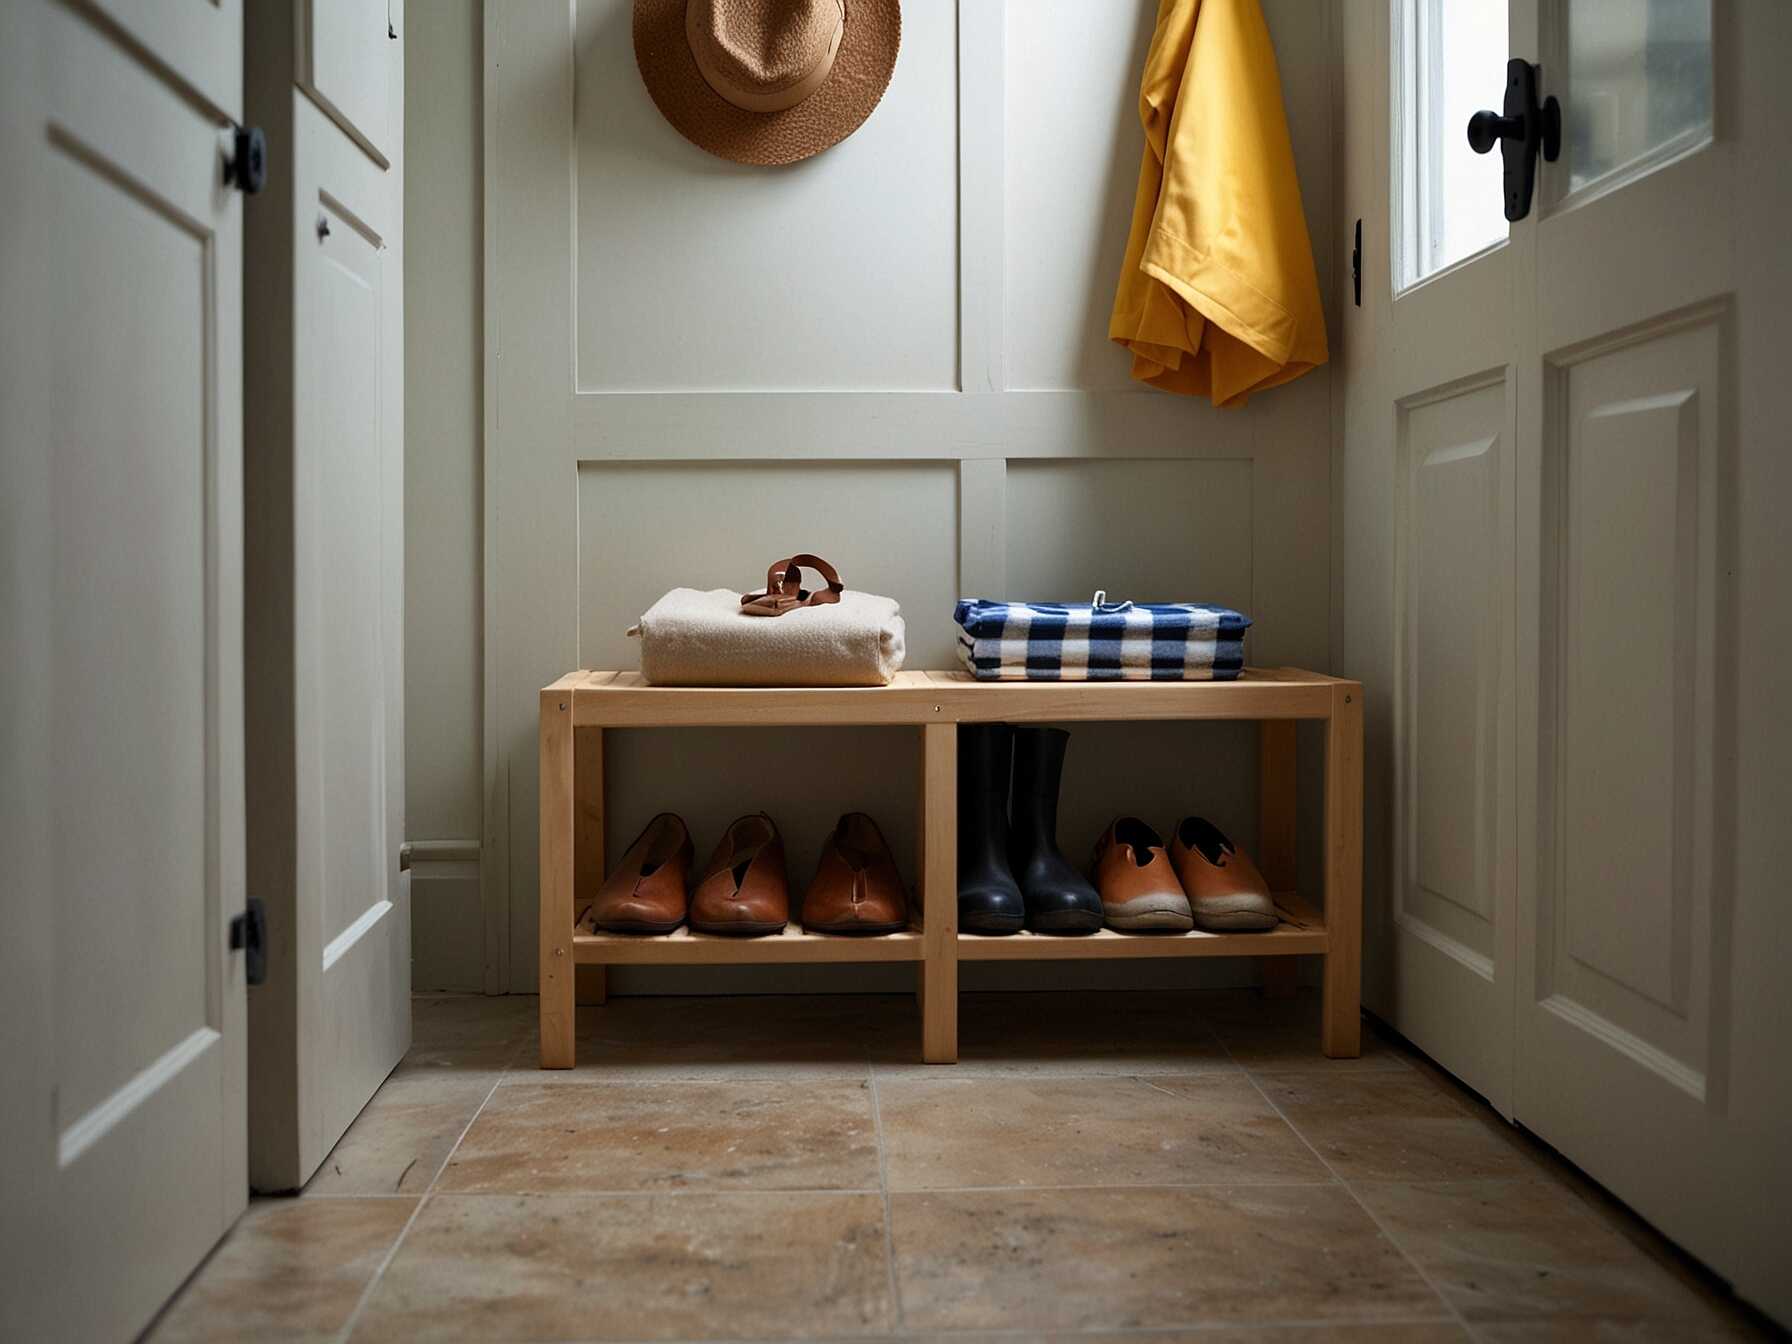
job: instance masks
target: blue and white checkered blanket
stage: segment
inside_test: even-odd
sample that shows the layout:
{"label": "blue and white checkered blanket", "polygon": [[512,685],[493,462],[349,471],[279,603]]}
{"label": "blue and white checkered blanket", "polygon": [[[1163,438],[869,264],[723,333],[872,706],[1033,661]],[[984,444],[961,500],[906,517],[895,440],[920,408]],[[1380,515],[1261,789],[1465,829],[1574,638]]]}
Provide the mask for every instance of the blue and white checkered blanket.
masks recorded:
{"label": "blue and white checkered blanket", "polygon": [[1252,621],[1236,611],[1205,603],[1105,603],[1098,592],[1094,604],[1023,603],[962,599],[953,616],[961,630],[957,648],[964,668],[978,680],[1235,680],[1243,666],[1243,638]]}

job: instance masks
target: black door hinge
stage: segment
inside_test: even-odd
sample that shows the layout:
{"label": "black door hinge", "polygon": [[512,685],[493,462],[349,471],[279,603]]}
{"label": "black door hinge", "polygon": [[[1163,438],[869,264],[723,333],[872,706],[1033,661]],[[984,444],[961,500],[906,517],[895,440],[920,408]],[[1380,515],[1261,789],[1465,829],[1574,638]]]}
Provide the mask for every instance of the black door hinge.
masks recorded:
{"label": "black door hinge", "polygon": [[1351,267],[1353,286],[1353,300],[1355,306],[1361,307],[1362,284],[1361,279],[1362,239],[1362,218],[1355,220],[1353,247],[1351,257]]}
{"label": "black door hinge", "polygon": [[245,954],[244,970],[246,983],[251,986],[265,984],[267,973],[267,957],[266,952],[267,932],[265,906],[259,898],[252,897],[247,900],[245,911],[232,918],[229,928],[229,946],[231,950],[242,950]]}

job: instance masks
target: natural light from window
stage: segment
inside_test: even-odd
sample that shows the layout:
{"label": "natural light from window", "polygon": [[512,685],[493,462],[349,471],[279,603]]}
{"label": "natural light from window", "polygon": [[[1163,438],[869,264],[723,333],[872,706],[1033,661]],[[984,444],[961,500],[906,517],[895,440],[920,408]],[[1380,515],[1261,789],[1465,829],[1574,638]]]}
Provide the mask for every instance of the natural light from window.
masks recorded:
{"label": "natural light from window", "polygon": [[1395,191],[1398,217],[1396,274],[1403,289],[1507,237],[1499,151],[1477,156],[1467,144],[1466,129],[1470,116],[1479,109],[1502,107],[1508,46],[1507,9],[1503,0],[1393,0],[1399,113],[1394,130]]}

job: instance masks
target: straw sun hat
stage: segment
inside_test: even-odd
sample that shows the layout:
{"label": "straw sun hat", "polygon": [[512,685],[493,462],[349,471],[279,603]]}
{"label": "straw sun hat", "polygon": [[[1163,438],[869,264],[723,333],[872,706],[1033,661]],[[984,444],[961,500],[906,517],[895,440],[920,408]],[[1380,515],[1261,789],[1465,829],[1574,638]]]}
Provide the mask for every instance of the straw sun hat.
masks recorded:
{"label": "straw sun hat", "polygon": [[900,42],[900,0],[634,0],[633,37],[638,67],[652,99],[673,127],[699,147],[726,159],[754,165],[785,165],[812,156],[848,137],[871,114],[889,84]]}

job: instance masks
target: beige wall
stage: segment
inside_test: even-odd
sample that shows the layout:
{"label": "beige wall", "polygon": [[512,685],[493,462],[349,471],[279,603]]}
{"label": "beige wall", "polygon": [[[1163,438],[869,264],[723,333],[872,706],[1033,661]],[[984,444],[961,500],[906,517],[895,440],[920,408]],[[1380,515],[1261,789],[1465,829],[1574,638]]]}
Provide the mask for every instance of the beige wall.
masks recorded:
{"label": "beige wall", "polygon": [[[950,658],[950,599],[964,593],[1085,599],[1095,585],[1140,599],[1190,597],[1231,602],[1256,616],[1252,660],[1328,665],[1331,376],[1325,369],[1236,413],[1127,388],[1127,358],[1104,335],[1141,150],[1133,93],[1156,5],[1027,0],[1024,23],[966,25],[947,0],[908,0],[898,75],[877,114],[843,150],[782,174],[733,168],[690,149],[659,119],[634,73],[625,0],[584,3],[569,41],[577,96],[561,103],[551,29],[503,17],[510,64],[544,62],[520,94],[541,99],[542,134],[482,139],[480,5],[460,0],[416,10],[410,34],[410,182],[409,724],[412,836],[440,840],[478,837],[482,733],[491,799],[484,923],[472,867],[421,869],[416,887],[417,985],[529,989],[533,979],[532,736],[515,690],[549,679],[534,662],[483,689],[501,721],[482,725],[480,668],[513,665],[532,631],[481,657],[479,630],[564,621],[541,664],[634,665],[622,628],[665,586],[747,584],[774,552],[813,547],[842,564],[849,581],[904,602],[915,666]],[[877,812],[901,858],[912,845],[912,754],[871,730],[772,742],[751,733],[619,734],[612,759],[612,853],[661,806],[684,811],[705,850],[731,815],[775,802],[800,883],[835,812],[850,805]],[[1138,810],[1163,825],[1194,809],[1254,839],[1252,736],[1239,726],[1089,726],[1077,731],[1064,804],[1063,844],[1077,862],[1112,810]],[[1267,0],[1323,286],[1332,294],[1332,58],[1329,6]],[[539,478],[487,460],[483,479],[513,493],[480,500],[481,176],[502,222],[490,325],[550,399],[572,392],[567,421],[530,417],[541,396],[488,409],[506,453],[552,453]],[[618,975],[617,988],[881,984],[869,970]],[[548,192],[575,162],[575,242],[543,272],[519,234],[566,229]],[[568,562],[543,612],[518,611],[544,536]],[[515,297],[527,281],[556,285],[554,266],[573,272],[567,320]],[[1151,966],[1161,983],[1248,976],[1248,965]],[[852,393],[895,393],[886,405],[915,426],[868,425]],[[966,93],[958,63],[994,57],[995,79]],[[529,515],[528,534],[480,538],[479,521]],[[782,221],[798,201],[814,232],[793,241]],[[509,162],[481,166],[481,143],[510,145]],[[519,161],[531,141],[552,139],[537,166]]]}

